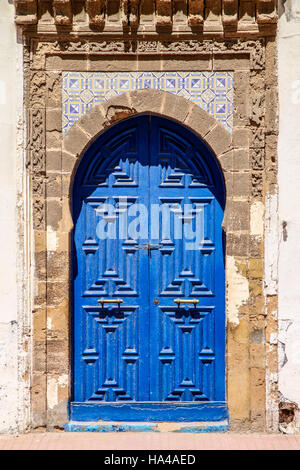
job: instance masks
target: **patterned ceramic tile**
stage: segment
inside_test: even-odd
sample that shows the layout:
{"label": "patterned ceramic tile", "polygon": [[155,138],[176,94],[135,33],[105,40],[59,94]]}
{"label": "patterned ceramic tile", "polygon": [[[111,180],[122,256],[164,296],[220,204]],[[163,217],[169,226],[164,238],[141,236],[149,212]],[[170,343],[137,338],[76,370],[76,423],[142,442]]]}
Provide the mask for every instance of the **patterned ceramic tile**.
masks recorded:
{"label": "patterned ceramic tile", "polygon": [[84,114],[95,105],[127,91],[145,88],[159,89],[182,96],[195,103],[214,117],[231,133],[233,125],[233,75],[228,72],[137,72],[131,73],[127,72],[111,73],[99,72],[95,73],[63,72],[63,131],[65,135],[69,128]]}

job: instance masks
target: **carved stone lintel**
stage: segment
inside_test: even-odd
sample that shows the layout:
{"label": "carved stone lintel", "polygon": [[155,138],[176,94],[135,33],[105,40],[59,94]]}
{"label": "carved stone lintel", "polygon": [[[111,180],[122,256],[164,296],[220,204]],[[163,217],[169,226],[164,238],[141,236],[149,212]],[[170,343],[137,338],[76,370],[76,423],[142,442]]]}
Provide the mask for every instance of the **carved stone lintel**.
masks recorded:
{"label": "carved stone lintel", "polygon": [[251,69],[255,70],[259,70],[264,67],[265,59],[265,51],[263,41],[259,39],[255,40],[248,40],[244,41],[239,39],[236,41],[232,41],[228,40],[216,42],[215,41],[213,47],[214,51],[241,51],[245,52],[249,51],[251,54]]}
{"label": "carved stone lintel", "polygon": [[16,24],[22,25],[31,24],[36,24],[37,22],[37,0],[14,0],[15,10],[15,18]]}
{"label": "carved stone lintel", "polygon": [[86,9],[89,16],[89,24],[98,26],[103,27],[105,23],[105,12],[106,0],[86,0]]}
{"label": "carved stone lintel", "polygon": [[[147,18],[147,31],[154,31],[158,29],[171,31],[174,23],[176,31],[182,27],[185,32],[188,26],[192,28],[203,28],[205,32],[226,31],[227,33],[234,29],[257,35],[258,30],[265,31],[260,26],[266,26],[266,34],[275,29],[272,25],[277,22],[276,1],[272,0],[241,1],[235,0],[134,0],[123,0],[108,3],[108,0],[49,0],[45,0],[46,5],[53,3],[53,10],[49,8],[49,14],[53,15],[54,23],[61,26],[71,26],[73,19],[74,26],[86,27],[81,18],[77,20],[78,5],[84,3],[88,18],[87,26],[87,32],[91,32],[88,26],[106,26],[108,6],[112,3],[114,12],[119,8],[119,16],[123,21],[114,21],[114,28],[119,31],[131,29],[138,32],[140,25],[140,13]],[[38,0],[14,0],[16,11],[16,24],[33,24],[38,22],[37,11]],[[48,28],[53,28],[53,22],[47,21]],[[144,29],[145,21],[144,20],[140,29]]]}
{"label": "carved stone lintel", "polygon": [[163,52],[212,52],[212,42],[206,41],[188,40],[190,41],[163,41],[160,45],[160,51]]}
{"label": "carved stone lintel", "polygon": [[[263,70],[265,63],[265,52],[264,43],[262,39],[250,40],[234,40],[212,41],[208,39],[202,40],[193,39],[187,40],[177,40],[160,41],[140,39],[132,41],[129,39],[125,41],[120,39],[118,40],[110,40],[86,41],[82,40],[43,42],[36,42],[32,43],[32,49],[36,52],[31,56],[32,64],[31,65],[33,69],[42,69],[41,64],[45,63],[45,55],[61,53],[65,54],[70,53],[87,53],[104,54],[113,52],[119,54],[125,54],[129,52],[150,53],[180,53],[201,52],[205,53],[222,52],[241,52],[250,54],[250,70]],[[257,120],[253,121],[258,124]]]}
{"label": "carved stone lintel", "polygon": [[72,7],[71,0],[53,0],[54,17],[56,25],[71,25],[72,21]]}
{"label": "carved stone lintel", "polygon": [[203,24],[204,16],[204,1],[202,0],[189,0],[189,10],[188,23],[190,27],[201,25]]}
{"label": "carved stone lintel", "polygon": [[120,41],[98,41],[94,42],[89,42],[88,44],[89,52],[92,53],[99,53],[103,52],[105,53],[109,52],[120,53],[124,53],[125,51],[126,42]]}
{"label": "carved stone lintel", "polygon": [[158,52],[158,44],[160,44],[156,41],[143,41],[143,40],[138,42],[137,50],[139,53],[142,52],[149,52],[153,53],[154,52]]}

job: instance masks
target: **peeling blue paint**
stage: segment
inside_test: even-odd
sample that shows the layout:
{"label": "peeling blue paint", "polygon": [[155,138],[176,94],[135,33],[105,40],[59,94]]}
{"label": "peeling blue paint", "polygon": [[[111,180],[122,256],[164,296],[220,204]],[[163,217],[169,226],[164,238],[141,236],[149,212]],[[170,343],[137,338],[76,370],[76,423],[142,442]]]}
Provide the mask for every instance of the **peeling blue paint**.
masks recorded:
{"label": "peeling blue paint", "polygon": [[[71,421],[64,426],[65,432],[157,432],[155,433],[161,432],[158,423],[119,423],[79,422]],[[183,424],[179,429],[170,430],[169,432],[173,432],[178,433],[182,432],[187,433],[210,433],[221,432],[223,433],[229,430],[229,425],[228,421],[223,421],[219,423],[198,423],[192,426]]]}
{"label": "peeling blue paint", "polygon": [[195,433],[212,433],[219,432],[224,433],[228,431],[229,430],[229,426],[228,424],[222,425],[217,425],[214,423],[213,425],[209,425],[205,427],[199,426],[194,426],[184,427],[179,430],[172,431],[174,432]]}
{"label": "peeling blue paint", "polygon": [[122,403],[118,402],[112,403],[90,403],[70,402],[70,422],[87,422],[94,423],[103,422],[114,423],[125,422],[140,423],[143,421],[146,423],[164,423],[169,422],[190,423],[214,423],[218,424],[228,419],[228,410],[225,402],[190,402],[186,403],[180,402],[173,403],[165,402],[146,402],[140,403],[136,402]]}
{"label": "peeling blue paint", "polygon": [[71,422],[65,425],[64,429],[69,432],[159,432],[155,428],[155,424],[153,425],[143,424],[139,425],[125,424],[109,424],[87,423],[79,423]]}

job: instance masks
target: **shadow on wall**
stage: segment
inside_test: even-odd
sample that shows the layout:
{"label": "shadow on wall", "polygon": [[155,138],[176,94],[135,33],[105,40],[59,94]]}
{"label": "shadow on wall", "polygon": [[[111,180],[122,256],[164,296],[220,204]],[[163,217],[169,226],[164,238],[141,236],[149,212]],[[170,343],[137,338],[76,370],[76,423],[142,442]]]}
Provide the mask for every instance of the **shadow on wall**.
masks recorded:
{"label": "shadow on wall", "polygon": [[285,434],[293,434],[297,429],[297,415],[299,410],[297,403],[291,402],[281,401],[279,404],[279,430]]}

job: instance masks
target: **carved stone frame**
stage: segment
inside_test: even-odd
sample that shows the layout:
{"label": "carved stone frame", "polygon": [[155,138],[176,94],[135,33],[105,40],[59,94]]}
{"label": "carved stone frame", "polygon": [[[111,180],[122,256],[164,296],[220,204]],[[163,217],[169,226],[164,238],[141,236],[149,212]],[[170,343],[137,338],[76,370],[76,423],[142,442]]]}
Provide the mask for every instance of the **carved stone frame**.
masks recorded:
{"label": "carved stone frame", "polygon": [[[31,380],[32,400],[32,427],[52,429],[63,426],[66,422],[71,379],[70,354],[70,328],[69,281],[70,247],[69,240],[72,223],[69,210],[71,177],[75,162],[75,156],[101,129],[95,128],[93,113],[98,113],[103,126],[109,125],[117,119],[126,117],[133,110],[166,113],[165,103],[172,98],[176,111],[176,119],[187,124],[206,139],[220,157],[226,182],[227,194],[226,214],[224,224],[226,231],[227,279],[227,395],[232,429],[277,430],[277,345],[271,344],[270,337],[276,331],[277,291],[264,293],[264,233],[256,231],[250,218],[257,207],[263,210],[266,199],[277,191],[277,101],[274,38],[249,40],[199,41],[193,38],[181,40],[121,39],[95,41],[91,38],[69,39],[63,36],[39,38],[28,36],[24,54],[26,97],[25,103],[28,119],[28,152],[27,166],[31,176],[31,189],[33,237],[32,263],[33,267],[32,368]],[[93,71],[148,71],[170,70],[229,71],[234,72],[234,129],[231,143],[225,130],[195,105],[163,92],[152,92],[149,109],[149,92],[143,91],[120,95],[114,101],[90,111],[63,139],[61,121],[62,110],[61,95],[61,82],[62,70]],[[242,293],[239,298],[234,295],[240,289]]]}

